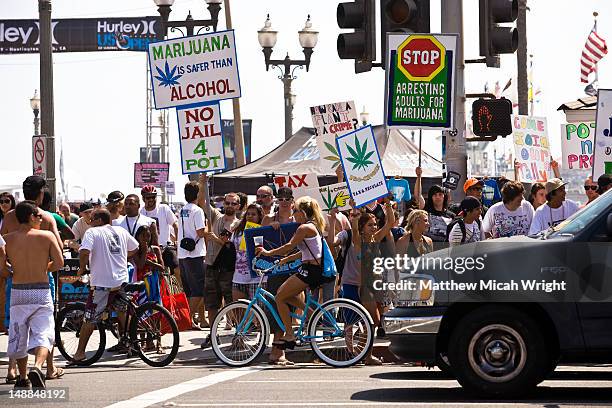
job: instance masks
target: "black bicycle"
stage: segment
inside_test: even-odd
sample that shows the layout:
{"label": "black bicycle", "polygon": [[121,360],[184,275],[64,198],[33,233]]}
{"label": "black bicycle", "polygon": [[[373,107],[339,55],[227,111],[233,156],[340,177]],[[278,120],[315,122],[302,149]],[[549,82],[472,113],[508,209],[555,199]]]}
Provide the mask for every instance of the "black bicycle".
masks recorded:
{"label": "black bicycle", "polygon": [[[83,302],[68,303],[57,315],[55,328],[56,344],[61,354],[72,364],[83,366],[88,366],[99,360],[105,351],[106,343],[106,331],[112,333],[118,340],[117,348],[126,351],[129,358],[137,355],[147,364],[154,367],[164,367],[171,363],[177,355],[179,346],[179,331],[175,320],[169,311],[162,306],[154,302],[148,302],[139,306],[132,300],[135,294],[139,293],[145,289],[144,281],[123,285],[123,291],[116,295],[115,302],[122,307],[107,306],[100,321],[90,337],[85,352],[85,360],[74,360],[73,355],[77,352],[81,327],[84,320],[86,306]],[[125,324],[121,331],[115,309],[125,310],[127,308]]]}

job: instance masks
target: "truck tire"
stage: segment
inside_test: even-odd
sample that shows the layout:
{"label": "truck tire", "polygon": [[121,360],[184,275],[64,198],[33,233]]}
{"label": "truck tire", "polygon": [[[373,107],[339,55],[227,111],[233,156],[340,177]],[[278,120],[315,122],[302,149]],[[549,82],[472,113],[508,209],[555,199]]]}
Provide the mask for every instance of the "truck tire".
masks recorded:
{"label": "truck tire", "polygon": [[544,338],[536,322],[526,314],[509,306],[492,305],[480,308],[463,317],[456,325],[450,337],[448,356],[455,376],[461,385],[468,390],[489,397],[514,397],[529,392],[544,378],[551,361]]}

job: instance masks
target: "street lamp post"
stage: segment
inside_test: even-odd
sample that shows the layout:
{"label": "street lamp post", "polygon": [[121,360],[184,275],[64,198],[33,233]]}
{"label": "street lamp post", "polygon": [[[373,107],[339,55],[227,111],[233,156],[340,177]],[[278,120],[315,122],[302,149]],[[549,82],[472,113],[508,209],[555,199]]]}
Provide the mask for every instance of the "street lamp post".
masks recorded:
{"label": "street lamp post", "polygon": [[189,13],[185,21],[169,21],[169,16],[171,12],[171,7],[174,3],[174,0],[154,0],[154,2],[158,7],[158,11],[161,17],[161,29],[158,35],[158,39],[163,40],[166,36],[169,27],[172,32],[177,30],[183,34],[180,28],[185,28],[187,37],[194,34],[194,28],[198,26],[208,31],[212,27],[213,31],[217,31],[218,17],[221,7],[220,5],[223,0],[205,0],[208,5],[208,8],[211,18],[203,20],[194,20],[189,11]]}
{"label": "street lamp post", "polygon": [[295,95],[292,94],[291,87],[292,81],[297,78],[294,73],[297,68],[303,69],[305,66],[308,73],[311,57],[318,40],[318,32],[313,30],[309,15],[306,21],[305,26],[302,30],[298,32],[300,45],[302,46],[305,60],[290,60],[288,52],[285,58],[281,60],[275,59],[271,59],[272,50],[276,43],[277,39],[277,31],[272,30],[270,19],[268,15],[263,28],[258,31],[258,39],[265,57],[266,70],[268,71],[271,64],[282,72],[279,78],[284,83],[285,127],[285,140],[288,140],[292,135],[292,121],[293,109],[295,102]]}
{"label": "street lamp post", "polygon": [[362,125],[362,126],[366,126],[368,123],[369,118],[369,114],[366,110],[365,106],[364,105],[363,110],[360,114],[360,118]]}
{"label": "street lamp post", "polygon": [[38,94],[38,90],[35,90],[35,95],[31,98],[30,99],[30,105],[33,111],[34,117],[34,122],[33,120],[34,128],[34,135],[37,136],[40,134],[39,127],[40,121],[39,117],[40,109],[40,98]]}

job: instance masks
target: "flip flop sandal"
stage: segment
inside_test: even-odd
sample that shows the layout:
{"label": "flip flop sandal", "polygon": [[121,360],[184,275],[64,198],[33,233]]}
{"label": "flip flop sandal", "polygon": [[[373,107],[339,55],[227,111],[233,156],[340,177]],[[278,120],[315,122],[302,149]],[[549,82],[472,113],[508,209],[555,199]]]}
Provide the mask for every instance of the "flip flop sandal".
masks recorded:
{"label": "flip flop sandal", "polygon": [[45,378],[41,370],[36,367],[32,367],[28,374],[28,379],[29,379],[31,383],[33,388],[38,388],[45,389],[46,387],[44,378]]}
{"label": "flip flop sandal", "polygon": [[51,376],[47,375],[46,375],[45,379],[48,380],[52,380],[59,379],[65,374],[65,370],[63,368],[59,367],[55,367],[55,370]]}

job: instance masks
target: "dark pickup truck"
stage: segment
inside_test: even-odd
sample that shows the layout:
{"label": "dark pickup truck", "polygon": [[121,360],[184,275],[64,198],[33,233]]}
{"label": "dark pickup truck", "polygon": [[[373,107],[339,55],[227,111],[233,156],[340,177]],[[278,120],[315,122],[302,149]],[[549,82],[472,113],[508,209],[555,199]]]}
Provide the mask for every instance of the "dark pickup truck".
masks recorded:
{"label": "dark pickup truck", "polygon": [[[438,367],[458,380],[463,387],[484,396],[501,397],[514,397],[532,389],[551,374],[559,363],[612,363],[612,191],[609,191],[562,223],[535,237],[516,237],[491,240],[439,250],[420,258],[422,263],[410,273],[402,273],[399,284],[413,283],[399,290],[398,306],[383,316],[383,324],[391,344],[390,351],[404,361],[421,362]],[[426,259],[441,259],[448,264],[432,262],[427,264]],[[466,268],[469,257],[476,259]]]}

